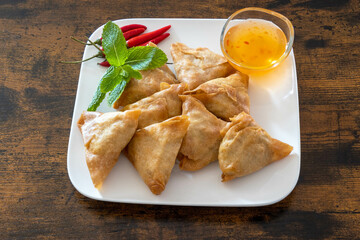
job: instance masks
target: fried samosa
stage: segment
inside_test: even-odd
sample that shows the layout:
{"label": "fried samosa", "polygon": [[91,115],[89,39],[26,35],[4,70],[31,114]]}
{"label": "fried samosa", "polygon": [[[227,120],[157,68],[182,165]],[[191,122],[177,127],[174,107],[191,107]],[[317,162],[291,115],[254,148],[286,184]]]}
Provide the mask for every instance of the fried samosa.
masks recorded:
{"label": "fried samosa", "polygon": [[183,101],[183,115],[189,116],[190,124],[181,146],[179,158],[180,162],[179,167],[183,170],[193,171],[201,169],[210,163],[216,160],[218,156],[218,152],[222,137],[221,138],[220,131],[226,123],[209,112],[199,100],[187,95],[180,96]]}
{"label": "fried samosa", "polygon": [[176,157],[189,124],[188,116],[176,116],[163,122],[154,124],[138,130],[129,144],[126,151],[126,155],[132,163],[147,186],[148,186],[152,193],[158,195],[163,192],[168,181],[172,170],[175,164]]}
{"label": "fried samosa", "polygon": [[139,110],[132,110],[124,112],[111,112],[107,113],[91,112],[83,112],[78,122],[78,126],[82,134],[85,148],[86,161],[94,186],[99,189],[110,172],[116,163],[122,150],[124,149],[131,139],[135,132],[137,127],[138,121],[141,111]]}
{"label": "fried samosa", "polygon": [[177,77],[178,81],[187,83],[190,90],[194,89],[204,82],[217,78],[224,77],[229,75],[235,72],[234,68],[230,65],[224,57],[213,52],[206,48],[198,48],[194,49],[190,48],[184,44],[180,43],[175,43],[171,45],[171,53],[174,63],[174,67]]}
{"label": "fried samosa", "polygon": [[225,78],[219,78],[211,80],[202,84],[193,90],[184,92],[185,95],[190,95],[196,98],[202,102],[208,110],[214,114],[214,115],[227,121],[232,117],[244,111],[244,112],[249,113],[250,104],[248,92],[248,85],[249,77],[242,73],[238,72]]}
{"label": "fried samosa", "polygon": [[253,120],[251,116],[243,112],[238,115],[234,119],[230,119],[234,122],[228,124],[223,130],[221,134],[225,134],[220,146],[218,160],[219,158],[219,165],[223,173],[222,176],[222,181],[228,181],[237,177],[248,175],[261,169],[264,167],[289,155],[293,149],[293,147],[276,139],[273,138]]}
{"label": "fried samosa", "polygon": [[139,118],[138,128],[143,128],[152,124],[160,122],[174,116],[181,115],[182,103],[178,95],[183,93],[187,88],[186,84],[176,84],[170,85],[166,83],[161,83],[161,88],[162,90],[146,98],[140,100],[132,104],[125,106],[122,110],[137,109],[141,109],[142,112]]}
{"label": "fried samosa", "polygon": [[140,71],[141,75],[142,75],[142,79],[132,79],[130,80],[120,98],[113,104],[113,108],[117,109],[119,108],[135,102],[139,100],[147,97],[161,90],[159,85],[163,82],[170,84],[176,83],[176,79],[175,79],[174,75],[166,64],[161,67],[156,69]]}

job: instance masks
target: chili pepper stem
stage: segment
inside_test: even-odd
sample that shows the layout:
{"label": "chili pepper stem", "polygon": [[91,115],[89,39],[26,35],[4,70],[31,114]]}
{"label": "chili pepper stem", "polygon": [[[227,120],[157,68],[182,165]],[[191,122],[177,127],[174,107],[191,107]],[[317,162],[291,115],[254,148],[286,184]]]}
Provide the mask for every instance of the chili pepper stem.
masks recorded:
{"label": "chili pepper stem", "polygon": [[60,63],[70,64],[74,64],[78,63],[85,62],[92,59],[97,57],[101,57],[101,53],[99,53],[89,58],[83,60],[75,61],[60,61]]}
{"label": "chili pepper stem", "polygon": [[75,41],[84,45],[95,45],[93,44],[101,45],[102,39],[100,38],[95,41],[96,42],[91,43],[87,43],[80,40],[72,36],[70,38]]}
{"label": "chili pepper stem", "polygon": [[71,36],[70,38],[75,41],[84,45],[93,45],[88,43],[87,43],[75,38],[76,37]]}
{"label": "chili pepper stem", "polygon": [[100,52],[103,52],[98,46],[87,37],[88,40],[91,44],[92,45],[97,48]]}

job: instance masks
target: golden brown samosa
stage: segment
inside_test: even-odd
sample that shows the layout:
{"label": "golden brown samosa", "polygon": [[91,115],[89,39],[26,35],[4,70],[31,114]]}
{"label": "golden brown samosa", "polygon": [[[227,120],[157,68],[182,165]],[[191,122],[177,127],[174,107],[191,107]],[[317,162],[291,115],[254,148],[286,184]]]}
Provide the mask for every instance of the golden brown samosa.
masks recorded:
{"label": "golden brown samosa", "polygon": [[174,67],[177,77],[178,81],[187,83],[190,90],[194,89],[204,82],[217,78],[228,76],[230,74],[236,72],[223,56],[215,53],[206,48],[195,48],[197,49],[190,48],[184,44],[180,43],[175,43],[171,45],[171,53],[174,63]]}
{"label": "golden brown samosa", "polygon": [[91,178],[95,187],[99,189],[117,161],[121,152],[131,139],[134,134],[137,127],[138,121],[141,111],[139,110],[130,110],[132,111],[103,113],[95,112],[83,112],[78,122],[78,126],[82,134],[84,142],[86,158],[86,162],[90,173]]}
{"label": "golden brown samosa", "polygon": [[137,131],[127,147],[126,154],[129,159],[132,163],[147,186],[148,186],[152,193],[158,195],[163,192],[168,181],[176,159],[181,143],[189,124],[188,118],[185,116],[177,116],[162,122],[151,125]]}
{"label": "golden brown samosa", "polygon": [[226,123],[209,112],[199,100],[187,95],[181,96],[183,103],[183,115],[189,116],[190,124],[181,146],[179,158],[180,162],[179,167],[183,170],[193,171],[201,169],[210,163],[216,160],[218,156],[218,152],[222,137],[221,138],[220,131]]}
{"label": "golden brown samosa", "polygon": [[178,95],[183,93],[187,88],[186,84],[177,84],[169,85],[163,82],[161,85],[162,90],[146,98],[140,100],[132,104],[125,106],[122,110],[137,109],[141,109],[142,112],[139,118],[138,128],[143,128],[152,124],[160,122],[174,116],[181,115],[182,102]]}
{"label": "golden brown samosa", "polygon": [[242,73],[238,72],[225,78],[219,78],[208,81],[202,84],[193,90],[184,92],[184,94],[193,96],[202,102],[208,110],[218,117],[223,119],[227,121],[232,117],[244,111],[244,112],[249,113],[250,104],[248,92],[248,85],[249,77]]}
{"label": "golden brown samosa", "polygon": [[222,132],[225,135],[221,143],[219,150],[219,166],[223,173],[222,176],[222,181],[227,181],[232,179],[250,174],[259,170],[271,163],[279,160],[289,155],[293,149],[293,147],[276,139],[273,138],[253,120],[251,116],[243,112],[231,120],[234,121],[226,126]]}

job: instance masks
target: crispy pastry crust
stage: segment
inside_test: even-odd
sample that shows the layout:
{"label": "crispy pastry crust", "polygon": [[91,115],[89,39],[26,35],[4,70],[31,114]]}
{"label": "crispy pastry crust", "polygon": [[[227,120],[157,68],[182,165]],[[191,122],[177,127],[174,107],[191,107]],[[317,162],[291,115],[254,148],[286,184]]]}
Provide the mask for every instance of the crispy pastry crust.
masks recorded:
{"label": "crispy pastry crust", "polygon": [[93,183],[96,188],[100,188],[113,167],[116,163],[121,152],[128,143],[134,134],[138,123],[138,118],[141,112],[140,110],[130,110],[132,111],[103,113],[95,112],[83,112],[78,122],[78,126],[82,134],[85,148],[86,161]]}
{"label": "crispy pastry crust", "polygon": [[139,118],[138,128],[143,128],[152,124],[160,122],[174,116],[181,115],[182,103],[178,95],[183,93],[187,88],[186,84],[177,84],[169,85],[163,82],[161,85],[162,90],[148,97],[131,104],[124,107],[123,110],[136,109],[141,109],[142,112]]}
{"label": "crispy pastry crust", "polygon": [[178,153],[184,136],[189,125],[189,121],[187,116],[177,116],[160,123],[153,124],[137,131],[127,147],[126,155],[132,163],[145,183],[149,188],[153,194],[159,195],[163,192],[168,181],[172,170],[175,164],[176,157]]}
{"label": "crispy pastry crust", "polygon": [[199,100],[204,104],[206,108],[216,116],[224,120],[229,121],[230,118],[244,111],[244,112],[249,113],[250,111],[250,102],[248,92],[248,87],[249,77],[246,75],[238,72],[225,78],[219,78],[211,80],[202,84],[193,90],[184,92],[184,94],[193,96]]}
{"label": "crispy pastry crust", "polygon": [[187,96],[180,96],[183,101],[183,115],[189,116],[190,124],[180,149],[180,169],[184,170],[193,171],[201,169],[217,159],[219,146],[222,138],[219,131],[225,126],[225,122],[210,113],[200,101],[190,96],[186,95]]}
{"label": "crispy pastry crust", "polygon": [[223,77],[227,76],[235,72],[231,65],[227,62],[226,58],[213,52],[206,48],[198,48],[194,49],[190,48],[184,44],[180,43],[173,43],[170,50],[174,63],[174,67],[177,77],[180,82],[184,82],[188,84],[190,90],[194,89],[203,83],[216,78]]}
{"label": "crispy pastry crust", "polygon": [[219,165],[223,173],[222,176],[222,181],[228,181],[235,178],[245,176],[257,171],[268,165],[285,157],[290,154],[293,149],[293,147],[276,139],[274,139],[253,120],[251,116],[243,112],[233,118],[231,123],[228,123],[222,132],[224,136],[219,149]]}

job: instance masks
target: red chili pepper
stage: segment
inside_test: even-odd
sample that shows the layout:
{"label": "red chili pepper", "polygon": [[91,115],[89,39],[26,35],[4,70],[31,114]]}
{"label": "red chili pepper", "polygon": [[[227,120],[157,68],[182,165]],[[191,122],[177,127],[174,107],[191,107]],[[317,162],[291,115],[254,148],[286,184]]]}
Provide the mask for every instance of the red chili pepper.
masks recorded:
{"label": "red chili pepper", "polygon": [[130,30],[138,28],[145,28],[146,31],[147,27],[143,25],[139,24],[129,24],[131,25],[126,25],[120,28],[122,31],[124,33]]}
{"label": "red chili pepper", "polygon": [[155,44],[157,44],[164,40],[165,39],[171,34],[169,33],[165,33],[147,42],[143,43],[137,46],[144,46],[148,45],[149,42],[151,42]]}
{"label": "red chili pepper", "polygon": [[140,35],[136,37],[132,38],[127,41],[127,45],[129,48],[135,46],[137,46],[148,41],[157,37],[164,33],[169,29],[171,28],[171,25],[169,25],[164,27],[148,33]]}
{"label": "red chili pepper", "polygon": [[[137,34],[137,35],[140,34],[146,30],[147,28],[146,26],[139,24],[129,24],[131,25],[126,25],[120,28],[121,29],[125,37],[125,34],[124,33],[125,33],[131,30],[139,28],[144,28],[144,31],[141,32]],[[102,37],[98,38],[100,39],[98,39],[93,43],[100,45],[102,44]],[[128,40],[127,38],[124,39]],[[136,35],[132,35],[135,36],[136,36]]]}
{"label": "red chili pepper", "polygon": [[97,63],[100,65],[106,67],[110,67],[110,65],[108,61],[106,60],[102,61],[104,62]]}
{"label": "red chili pepper", "polygon": [[143,28],[139,28],[131,30],[130,30],[126,32],[123,34],[125,39],[125,40],[129,40],[131,38],[139,35],[145,31],[147,29]]}

